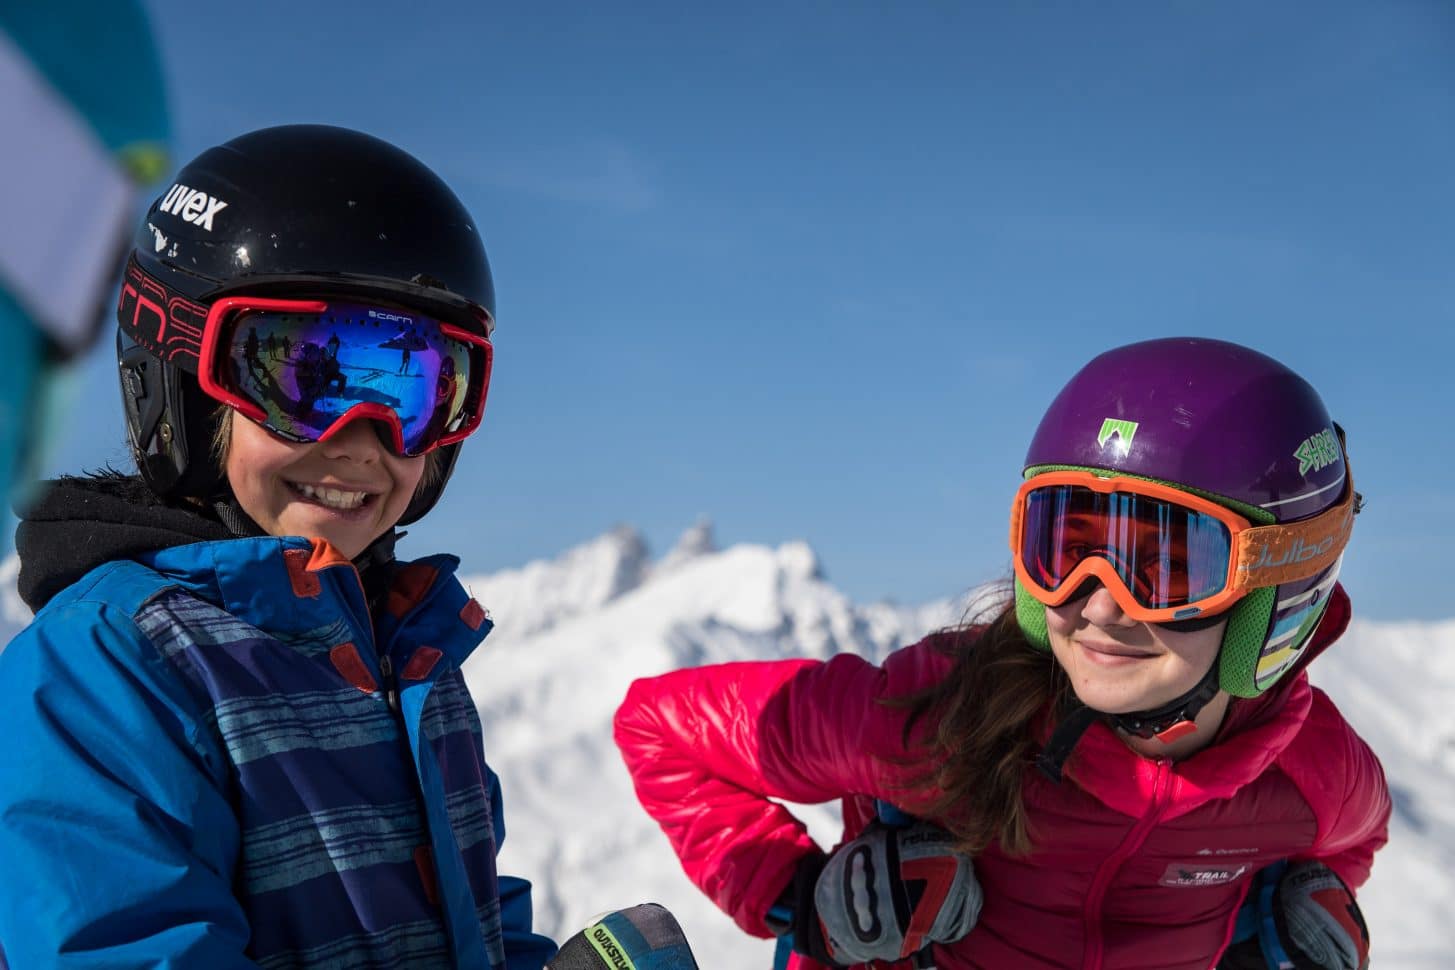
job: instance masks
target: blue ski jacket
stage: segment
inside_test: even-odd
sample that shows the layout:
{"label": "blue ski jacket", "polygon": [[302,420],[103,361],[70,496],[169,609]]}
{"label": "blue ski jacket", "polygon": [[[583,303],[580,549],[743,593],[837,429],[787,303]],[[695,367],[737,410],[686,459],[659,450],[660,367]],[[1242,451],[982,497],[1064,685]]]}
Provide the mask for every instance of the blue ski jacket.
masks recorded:
{"label": "blue ski jacket", "polygon": [[266,537],[194,542],[105,563],[54,597],[0,655],[0,931],[0,967],[336,968],[445,967],[538,970],[556,952],[553,942],[531,932],[530,885],[496,873],[495,858],[504,835],[499,784],[483,758],[480,723],[459,668],[492,624],[453,576],[458,561],[450,555],[391,565],[390,583],[370,611],[357,569],[323,541]]}

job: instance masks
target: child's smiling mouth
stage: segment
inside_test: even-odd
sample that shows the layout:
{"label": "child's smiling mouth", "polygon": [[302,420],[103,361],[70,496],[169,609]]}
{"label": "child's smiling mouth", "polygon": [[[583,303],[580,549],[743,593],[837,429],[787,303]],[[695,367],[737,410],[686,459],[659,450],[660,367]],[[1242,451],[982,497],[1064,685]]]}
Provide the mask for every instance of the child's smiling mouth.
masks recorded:
{"label": "child's smiling mouth", "polygon": [[341,488],[336,486],[295,482],[286,482],[289,489],[309,502],[331,510],[348,512],[361,509],[377,497],[373,492],[355,489]]}

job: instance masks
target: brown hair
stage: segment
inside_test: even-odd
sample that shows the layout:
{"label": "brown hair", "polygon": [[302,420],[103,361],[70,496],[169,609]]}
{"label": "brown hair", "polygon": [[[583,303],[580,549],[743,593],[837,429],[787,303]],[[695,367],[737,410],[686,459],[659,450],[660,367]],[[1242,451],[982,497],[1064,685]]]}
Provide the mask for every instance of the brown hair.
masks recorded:
{"label": "brown hair", "polygon": [[918,692],[888,702],[909,711],[903,735],[908,748],[912,727],[927,718],[921,738],[915,783],[934,791],[928,803],[916,803],[916,812],[939,819],[957,841],[957,849],[974,855],[993,842],[1010,854],[1024,854],[1032,848],[1033,834],[1023,805],[1022,786],[1039,747],[1035,729],[1038,716],[1049,710],[1059,713],[1070,707],[1072,695],[1067,677],[1049,652],[1033,648],[1019,628],[1012,602],[985,625],[966,624],[941,632],[939,649],[955,660],[951,672],[942,681]]}

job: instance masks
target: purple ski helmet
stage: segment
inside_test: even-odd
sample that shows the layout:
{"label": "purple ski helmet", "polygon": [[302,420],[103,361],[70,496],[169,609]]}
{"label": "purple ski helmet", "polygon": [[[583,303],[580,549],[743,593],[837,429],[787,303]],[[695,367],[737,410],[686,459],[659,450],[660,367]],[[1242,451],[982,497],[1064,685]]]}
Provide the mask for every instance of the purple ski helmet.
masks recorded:
{"label": "purple ski helmet", "polygon": [[[1128,475],[1179,486],[1239,512],[1255,524],[1286,523],[1312,517],[1340,503],[1350,486],[1346,457],[1338,432],[1316,390],[1284,364],[1233,342],[1199,338],[1165,338],[1127,345],[1102,353],[1081,369],[1058,394],[1040,422],[1025,457],[1025,476],[1063,467]],[[1220,654],[1219,686],[1234,696],[1251,697],[1262,693],[1295,665],[1324,612],[1340,566],[1337,562],[1312,577],[1252,591],[1232,606]],[[1034,646],[1048,648],[1044,609],[1017,581],[1016,608],[1021,627]]]}

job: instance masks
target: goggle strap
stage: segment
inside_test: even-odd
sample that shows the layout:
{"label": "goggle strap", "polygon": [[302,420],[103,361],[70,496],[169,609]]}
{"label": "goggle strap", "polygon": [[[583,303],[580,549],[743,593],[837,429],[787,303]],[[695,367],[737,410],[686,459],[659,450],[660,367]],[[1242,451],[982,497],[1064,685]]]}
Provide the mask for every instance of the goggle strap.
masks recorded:
{"label": "goggle strap", "polygon": [[1233,589],[1244,590],[1274,586],[1311,577],[1333,565],[1342,554],[1351,536],[1355,510],[1355,493],[1350,480],[1346,487],[1346,496],[1339,504],[1310,519],[1294,523],[1254,527],[1242,533],[1233,585]]}

